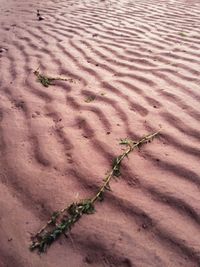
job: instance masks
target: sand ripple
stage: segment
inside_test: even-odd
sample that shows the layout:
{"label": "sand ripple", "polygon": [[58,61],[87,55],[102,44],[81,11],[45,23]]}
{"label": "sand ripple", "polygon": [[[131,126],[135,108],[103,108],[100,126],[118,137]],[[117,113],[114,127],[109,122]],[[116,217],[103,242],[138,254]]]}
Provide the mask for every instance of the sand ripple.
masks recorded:
{"label": "sand ripple", "polygon": [[[200,92],[200,1],[172,0],[151,1],[143,0],[101,0],[40,1],[8,0],[0,9],[0,192],[0,234],[1,238],[0,259],[0,266],[15,267],[113,266],[118,267],[200,266],[200,178],[199,174],[200,138],[199,110]],[[84,217],[75,227],[69,240],[62,238],[52,246],[47,255],[41,257],[28,251],[31,233],[35,233],[48,218],[52,212],[75,200],[95,193],[105,173],[110,167],[113,156],[120,154],[119,139],[125,137],[138,138],[142,135],[156,130],[163,127],[160,138],[131,155],[123,164],[121,181],[112,183],[113,192],[108,194],[105,202],[98,205],[96,215]],[[43,73],[69,78],[68,82],[58,81],[55,86],[46,88],[37,83],[33,72],[38,66]],[[45,20],[37,22],[36,9],[40,9]],[[92,96],[94,101],[87,103],[86,99]]]}

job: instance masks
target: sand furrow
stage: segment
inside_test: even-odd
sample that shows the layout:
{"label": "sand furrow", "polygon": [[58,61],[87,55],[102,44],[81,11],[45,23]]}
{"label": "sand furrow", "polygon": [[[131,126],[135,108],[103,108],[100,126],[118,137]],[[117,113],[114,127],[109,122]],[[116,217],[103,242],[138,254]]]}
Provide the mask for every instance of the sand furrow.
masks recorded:
{"label": "sand furrow", "polygon": [[[200,48],[200,6],[199,1],[171,0],[152,1],[82,0],[49,0],[39,3],[38,1],[9,0],[0,7],[0,196],[0,233],[1,239],[0,266],[63,267],[111,266],[128,267],[162,266],[179,267],[200,266],[200,202],[199,198],[200,182],[199,170],[200,142],[199,122]],[[122,153],[118,144],[120,138],[129,137],[135,140],[148,132],[158,130],[161,126],[162,132],[158,139],[133,153],[122,163],[122,176],[118,182],[113,181],[112,186],[113,191],[108,193],[103,203],[98,203],[95,215],[85,217],[73,228],[70,239],[63,237],[42,257],[29,251],[28,246],[32,233],[36,232],[55,210],[62,208],[67,204],[95,193],[100,185],[105,174],[112,164],[113,157]],[[37,80],[33,72],[39,67],[40,72],[49,76],[67,78],[67,81],[56,81],[54,86],[44,87]],[[37,9],[39,9],[44,20],[37,20]]]}

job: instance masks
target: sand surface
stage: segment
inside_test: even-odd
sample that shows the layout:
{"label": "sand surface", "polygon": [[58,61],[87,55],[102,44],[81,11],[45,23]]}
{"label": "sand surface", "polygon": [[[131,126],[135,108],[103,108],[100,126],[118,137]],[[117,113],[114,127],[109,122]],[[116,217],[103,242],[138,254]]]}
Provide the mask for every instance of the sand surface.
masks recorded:
{"label": "sand surface", "polygon": [[[0,0],[0,7],[0,267],[7,267],[132,267],[157,267],[200,266],[200,179],[199,175],[200,135],[200,2],[185,0],[119,0],[54,0],[50,1]],[[94,194],[112,163],[113,158],[121,153],[121,148],[118,144],[120,138],[128,137],[136,139],[145,134],[158,130],[162,126],[161,136],[132,154],[122,163],[122,175],[118,182],[112,181],[112,192],[108,193],[104,202],[98,204],[94,215],[84,217],[73,229],[70,238],[61,237],[42,257],[29,251],[30,238],[49,218],[53,211],[64,207],[72,202]],[[68,81],[61,81],[47,88],[38,83],[33,72],[38,68],[47,75],[67,77]],[[41,14],[45,19],[38,22],[36,14],[37,9],[41,9]]]}

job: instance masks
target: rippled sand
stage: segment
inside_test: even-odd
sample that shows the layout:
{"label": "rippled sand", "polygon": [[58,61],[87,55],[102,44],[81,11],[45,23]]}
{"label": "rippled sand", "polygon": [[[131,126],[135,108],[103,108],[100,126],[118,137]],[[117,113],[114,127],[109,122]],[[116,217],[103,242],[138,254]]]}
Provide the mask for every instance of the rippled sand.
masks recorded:
{"label": "rippled sand", "polygon": [[[152,1],[142,0],[98,0],[41,1],[7,0],[2,2],[0,8],[0,242],[0,267],[111,267],[157,267],[200,266],[200,169],[199,165],[200,145],[200,1],[173,0]],[[41,256],[28,250],[31,236],[48,220],[53,211],[63,208],[72,202],[95,194],[112,162],[113,158],[121,153],[121,148],[118,144],[120,138],[129,137],[135,140],[148,133],[158,130],[162,126],[161,136],[137,151],[133,152],[122,164],[122,175],[119,181],[111,184],[113,191],[108,193],[104,202],[97,205],[97,212],[93,215],[84,217],[73,229],[70,238],[63,237],[53,244],[46,254]],[[59,81],[47,88],[38,83],[33,72],[39,67],[42,73],[52,76],[60,76],[70,79],[67,81]],[[38,21],[36,14],[38,8],[45,20]]]}

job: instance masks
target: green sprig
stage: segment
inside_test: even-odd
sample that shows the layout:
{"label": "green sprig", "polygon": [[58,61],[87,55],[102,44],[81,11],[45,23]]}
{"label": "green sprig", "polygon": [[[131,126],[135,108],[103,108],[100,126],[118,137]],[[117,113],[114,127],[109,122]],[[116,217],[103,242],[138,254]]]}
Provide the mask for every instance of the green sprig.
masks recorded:
{"label": "green sprig", "polygon": [[76,203],[73,202],[71,205],[59,211],[53,213],[50,219],[45,226],[42,227],[33,238],[30,248],[32,250],[38,249],[39,253],[45,252],[49,246],[63,234],[65,235],[70,232],[72,228],[80,219],[84,214],[89,215],[95,213],[95,201],[103,201],[105,196],[105,191],[111,191],[110,184],[111,179],[115,176],[119,177],[121,174],[120,168],[123,160],[128,154],[136,148],[140,146],[153,140],[159,133],[159,131],[152,134],[145,136],[138,141],[134,141],[130,139],[122,139],[120,142],[121,145],[126,145],[127,147],[124,153],[114,159],[111,170],[106,176],[103,180],[103,183],[94,197],[80,201]]}

